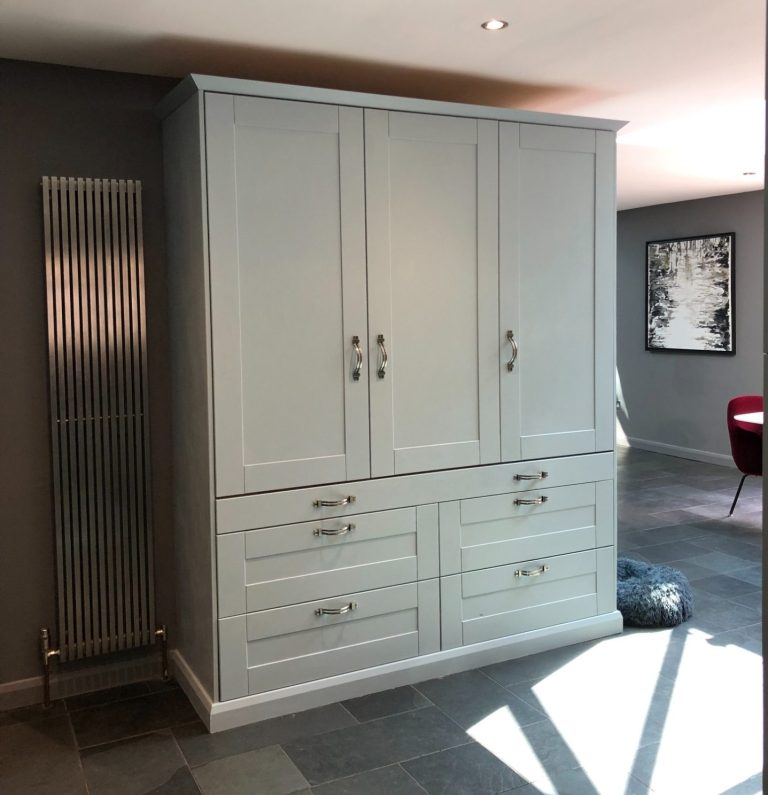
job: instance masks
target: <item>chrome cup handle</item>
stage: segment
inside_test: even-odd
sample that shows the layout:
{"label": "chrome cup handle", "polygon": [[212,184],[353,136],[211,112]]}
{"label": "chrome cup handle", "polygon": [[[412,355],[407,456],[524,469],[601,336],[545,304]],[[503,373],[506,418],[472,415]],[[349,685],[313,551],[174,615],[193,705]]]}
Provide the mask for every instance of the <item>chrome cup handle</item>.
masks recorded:
{"label": "chrome cup handle", "polygon": [[316,536],[340,536],[345,535],[351,532],[355,529],[355,524],[351,523],[336,529],[317,528],[312,532]]}
{"label": "chrome cup handle", "polygon": [[512,355],[506,366],[508,371],[511,372],[514,370],[515,363],[518,357],[519,350],[517,341],[516,341],[513,330],[508,330],[506,333],[506,339],[512,346]]}
{"label": "chrome cup handle", "polygon": [[518,577],[522,576],[531,577],[539,576],[549,571],[551,566],[544,564],[535,569],[523,569],[514,571],[514,576]]}
{"label": "chrome cup handle", "polygon": [[350,496],[345,497],[338,500],[315,500],[313,503],[313,507],[317,508],[326,507],[339,507],[354,503],[356,500],[355,496],[350,495]]}
{"label": "chrome cup handle", "polygon": [[382,379],[385,377],[388,360],[388,356],[385,344],[385,339],[383,334],[379,334],[377,337],[377,341],[381,354],[381,358],[377,372],[378,377]]}
{"label": "chrome cup handle", "polygon": [[518,506],[523,505],[540,505],[548,501],[548,497],[543,495],[536,498],[530,499],[524,499],[518,498],[514,500],[514,505]]}
{"label": "chrome cup handle", "polygon": [[354,350],[356,359],[352,374],[353,381],[359,381],[363,365],[363,355],[360,343],[360,338],[356,335],[352,337],[352,343]]}
{"label": "chrome cup handle", "polygon": [[318,608],[314,611],[316,616],[333,615],[342,615],[356,609],[358,604],[354,602],[350,602],[342,607],[334,608]]}

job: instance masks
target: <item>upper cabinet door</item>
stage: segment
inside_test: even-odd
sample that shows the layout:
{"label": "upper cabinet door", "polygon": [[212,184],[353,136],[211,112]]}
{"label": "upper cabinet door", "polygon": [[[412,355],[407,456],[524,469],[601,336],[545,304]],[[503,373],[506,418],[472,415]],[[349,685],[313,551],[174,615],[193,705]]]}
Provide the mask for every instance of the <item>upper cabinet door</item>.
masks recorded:
{"label": "upper cabinet door", "polygon": [[500,459],[499,425],[498,256],[498,123],[490,121],[366,109],[366,200],[368,246],[371,431],[371,469],[373,477],[496,462]]}
{"label": "upper cabinet door", "polygon": [[206,128],[213,355],[216,485],[220,496],[369,477],[367,372],[358,365],[357,348],[363,355],[367,349],[363,121],[362,110],[300,102],[206,94]]}
{"label": "upper cabinet door", "polygon": [[613,134],[581,129],[502,123],[500,127],[500,299],[502,459],[506,461],[587,453],[614,449],[614,341],[615,175]]}

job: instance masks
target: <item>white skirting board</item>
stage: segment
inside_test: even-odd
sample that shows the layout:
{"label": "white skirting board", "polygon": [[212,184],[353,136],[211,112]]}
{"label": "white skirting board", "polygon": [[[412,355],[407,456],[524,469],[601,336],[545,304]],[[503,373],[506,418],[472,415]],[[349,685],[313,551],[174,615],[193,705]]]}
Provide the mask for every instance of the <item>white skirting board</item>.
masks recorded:
{"label": "white skirting board", "polygon": [[694,460],[727,467],[735,468],[735,463],[730,455],[706,451],[632,437],[627,437],[628,444],[624,445],[616,443],[620,446],[627,446],[671,456]]}
{"label": "white skirting board", "polygon": [[173,673],[208,729],[213,733],[286,714],[299,712],[343,700],[451,674],[560,647],[621,633],[623,626],[621,613],[615,612],[465,647],[456,648],[311,682],[224,702],[213,702],[178,650],[172,651],[170,657]]}

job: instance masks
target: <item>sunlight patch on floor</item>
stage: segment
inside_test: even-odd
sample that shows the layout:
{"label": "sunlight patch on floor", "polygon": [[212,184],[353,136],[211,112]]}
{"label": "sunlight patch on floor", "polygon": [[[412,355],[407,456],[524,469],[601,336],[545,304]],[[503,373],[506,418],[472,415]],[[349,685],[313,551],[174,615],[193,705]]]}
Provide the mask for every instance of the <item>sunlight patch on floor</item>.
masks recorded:
{"label": "sunlight patch on floor", "polygon": [[624,793],[633,774],[661,793],[695,792],[699,795],[722,793],[758,773],[762,765],[762,704],[755,694],[761,692],[762,662],[760,656],[735,646],[717,646],[705,632],[692,630],[676,635],[668,631],[631,631],[595,644],[544,678],[513,687],[514,692],[547,714],[555,730],[540,725],[521,727],[508,707],[497,710],[470,728],[469,735],[544,792],[556,792],[557,771],[581,766],[597,793]]}

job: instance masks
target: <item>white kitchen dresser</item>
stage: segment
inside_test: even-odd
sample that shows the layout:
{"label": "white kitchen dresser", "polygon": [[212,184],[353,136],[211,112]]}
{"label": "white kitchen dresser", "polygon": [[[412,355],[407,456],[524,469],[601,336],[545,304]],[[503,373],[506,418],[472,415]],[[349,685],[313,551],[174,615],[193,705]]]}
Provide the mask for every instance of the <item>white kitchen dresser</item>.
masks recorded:
{"label": "white kitchen dresser", "polygon": [[173,656],[177,676],[212,731],[620,631],[615,604],[614,319],[616,122],[208,77],[191,76],[162,105],[172,345],[175,543],[178,613]]}

